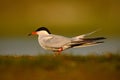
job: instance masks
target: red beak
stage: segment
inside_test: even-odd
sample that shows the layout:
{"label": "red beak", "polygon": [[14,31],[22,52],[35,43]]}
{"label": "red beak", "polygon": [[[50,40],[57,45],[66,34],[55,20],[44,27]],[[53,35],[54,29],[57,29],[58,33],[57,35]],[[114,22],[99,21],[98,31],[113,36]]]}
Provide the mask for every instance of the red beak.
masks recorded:
{"label": "red beak", "polygon": [[33,31],[32,33],[28,34],[28,36],[35,35],[37,35],[37,32]]}

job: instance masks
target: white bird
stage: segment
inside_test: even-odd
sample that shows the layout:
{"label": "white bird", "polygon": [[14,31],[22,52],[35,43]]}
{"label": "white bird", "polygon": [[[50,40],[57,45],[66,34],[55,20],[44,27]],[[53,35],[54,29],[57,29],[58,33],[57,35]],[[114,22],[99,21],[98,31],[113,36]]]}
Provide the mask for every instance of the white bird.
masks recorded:
{"label": "white bird", "polygon": [[38,41],[42,48],[47,49],[45,50],[50,50],[56,53],[54,54],[57,55],[59,54],[64,50],[71,48],[84,47],[96,45],[100,43],[103,43],[103,41],[98,41],[101,40],[106,39],[103,37],[87,38],[85,37],[95,32],[97,31],[94,31],[90,33],[85,34],[77,36],[71,38],[62,36],[61,35],[57,35],[51,34],[51,33],[48,29],[44,27],[41,27],[39,28],[31,33],[30,32],[29,36],[32,35],[38,35]]}

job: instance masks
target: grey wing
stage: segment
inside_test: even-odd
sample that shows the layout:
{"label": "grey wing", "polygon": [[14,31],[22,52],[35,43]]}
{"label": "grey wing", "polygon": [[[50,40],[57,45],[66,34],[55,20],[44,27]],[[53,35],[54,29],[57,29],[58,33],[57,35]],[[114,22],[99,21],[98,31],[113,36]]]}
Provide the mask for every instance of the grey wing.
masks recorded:
{"label": "grey wing", "polygon": [[45,45],[50,48],[50,47],[53,48],[59,48],[68,43],[72,40],[71,39],[63,36],[55,35],[50,34],[49,37],[51,38],[44,40]]}

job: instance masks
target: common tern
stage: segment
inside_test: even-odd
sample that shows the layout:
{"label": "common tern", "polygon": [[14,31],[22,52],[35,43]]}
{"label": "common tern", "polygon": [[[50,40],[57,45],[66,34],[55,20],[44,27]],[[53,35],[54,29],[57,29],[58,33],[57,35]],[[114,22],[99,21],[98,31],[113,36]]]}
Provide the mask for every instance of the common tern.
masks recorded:
{"label": "common tern", "polygon": [[102,37],[89,38],[85,37],[95,32],[97,31],[95,31],[85,34],[84,34],[77,36],[73,37],[69,38],[71,37],[66,37],[59,35],[51,34],[51,32],[45,27],[41,27],[39,28],[31,33],[30,32],[29,36],[32,35],[38,35],[38,41],[42,48],[43,48],[47,50],[50,50],[56,53],[54,54],[57,55],[61,53],[63,51],[70,48],[77,48],[82,47],[93,46],[99,44],[104,42],[100,40],[102,40],[106,38]]}

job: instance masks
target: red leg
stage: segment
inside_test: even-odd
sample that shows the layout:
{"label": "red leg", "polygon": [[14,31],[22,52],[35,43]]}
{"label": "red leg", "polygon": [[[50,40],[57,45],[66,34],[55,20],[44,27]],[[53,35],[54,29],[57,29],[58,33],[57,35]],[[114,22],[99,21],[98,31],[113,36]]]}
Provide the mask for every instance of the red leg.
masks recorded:
{"label": "red leg", "polygon": [[55,52],[54,56],[60,55],[63,50],[62,46],[61,48],[59,48],[57,52]]}

